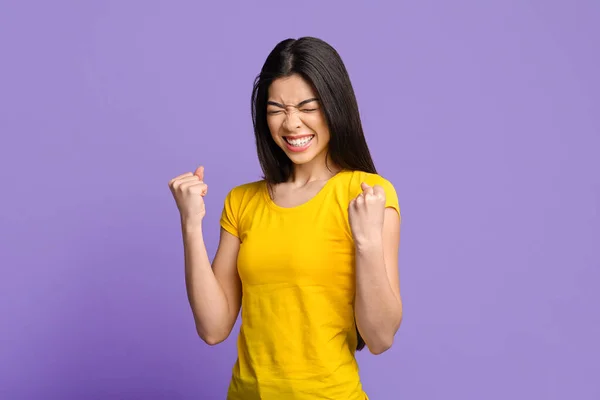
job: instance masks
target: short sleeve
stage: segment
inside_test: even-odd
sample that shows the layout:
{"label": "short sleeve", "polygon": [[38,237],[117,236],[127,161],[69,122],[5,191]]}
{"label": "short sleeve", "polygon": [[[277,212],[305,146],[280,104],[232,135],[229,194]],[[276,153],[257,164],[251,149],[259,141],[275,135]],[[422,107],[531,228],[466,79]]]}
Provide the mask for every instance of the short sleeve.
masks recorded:
{"label": "short sleeve", "polygon": [[391,208],[395,209],[400,216],[400,208],[397,193],[392,183],[388,180],[378,175],[373,175],[369,180],[368,184],[372,186],[377,185],[381,186],[384,190],[386,198],[386,208]]}
{"label": "short sleeve", "polygon": [[236,197],[235,189],[232,189],[227,195],[225,200],[223,209],[220,220],[220,224],[223,229],[229,233],[239,238],[238,225],[238,219],[239,201]]}

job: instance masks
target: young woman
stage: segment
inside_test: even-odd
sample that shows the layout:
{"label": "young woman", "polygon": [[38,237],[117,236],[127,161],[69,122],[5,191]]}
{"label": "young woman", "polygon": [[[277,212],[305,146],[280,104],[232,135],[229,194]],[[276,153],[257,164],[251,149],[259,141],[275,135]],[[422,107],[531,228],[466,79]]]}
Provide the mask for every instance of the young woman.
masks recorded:
{"label": "young woman", "polygon": [[227,398],[231,400],[342,399],[366,399],[359,376],[355,353],[366,345],[373,354],[380,354],[391,346],[402,319],[398,271],[398,251],[400,236],[400,213],[396,192],[391,183],[377,174],[365,140],[355,97],[347,71],[337,52],[322,40],[307,37],[280,42],[269,55],[255,83],[252,95],[252,113],[259,160],[264,174],[263,180],[235,187],[227,195],[221,217],[220,241],[216,255],[211,265],[204,243],[202,222],[205,212],[203,198],[207,191],[203,167],[174,178],[169,184],[180,212],[184,244],[187,291],[199,336],[210,345],[222,342],[229,336],[241,308],[241,327],[237,343],[238,353]]}

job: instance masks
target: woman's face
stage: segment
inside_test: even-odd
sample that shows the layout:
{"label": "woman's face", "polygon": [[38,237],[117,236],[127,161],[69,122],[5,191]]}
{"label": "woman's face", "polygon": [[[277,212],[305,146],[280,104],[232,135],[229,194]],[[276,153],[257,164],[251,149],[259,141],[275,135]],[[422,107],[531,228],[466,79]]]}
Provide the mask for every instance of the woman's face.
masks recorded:
{"label": "woman's face", "polygon": [[326,119],[316,93],[312,86],[299,75],[295,74],[288,77],[280,78],[273,81],[269,88],[267,108],[267,122],[272,138],[276,143],[287,155],[294,164],[305,164],[321,156],[325,157],[330,138],[330,134]]}

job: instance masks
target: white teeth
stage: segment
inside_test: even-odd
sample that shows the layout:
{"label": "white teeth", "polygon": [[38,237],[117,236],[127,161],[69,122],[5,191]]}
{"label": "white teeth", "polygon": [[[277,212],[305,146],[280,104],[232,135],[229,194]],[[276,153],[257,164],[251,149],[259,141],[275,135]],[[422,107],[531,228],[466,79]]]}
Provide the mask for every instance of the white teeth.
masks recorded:
{"label": "white teeth", "polygon": [[304,146],[310,141],[311,141],[314,136],[308,136],[310,137],[305,137],[300,139],[296,139],[284,138],[289,144],[295,147],[300,147]]}

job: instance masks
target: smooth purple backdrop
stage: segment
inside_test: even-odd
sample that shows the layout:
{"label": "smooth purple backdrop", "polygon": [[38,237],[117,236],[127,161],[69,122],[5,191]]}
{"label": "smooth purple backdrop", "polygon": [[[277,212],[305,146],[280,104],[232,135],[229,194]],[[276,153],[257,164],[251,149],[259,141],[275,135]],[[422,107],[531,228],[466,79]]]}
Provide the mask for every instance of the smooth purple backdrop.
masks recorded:
{"label": "smooth purple backdrop", "polygon": [[170,178],[204,164],[209,190],[205,228],[210,256],[216,251],[222,202],[230,187],[260,178],[249,114],[251,84],[271,48],[283,38],[311,35],[325,39],[340,51],[354,83],[369,144],[380,173],[396,184],[403,213],[400,266],[405,318],[392,350],[378,357],[365,352],[358,355],[365,387],[373,400],[459,399],[464,400],[599,399],[600,279],[600,95],[600,4],[596,1],[431,1],[383,3],[335,1],[271,2],[130,1],[1,1],[0,5],[0,203],[0,399],[56,399],[224,399],[234,360],[237,329],[225,343],[211,349],[197,337],[185,292],[179,216],[166,184]]}

